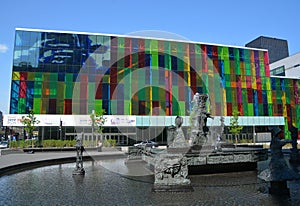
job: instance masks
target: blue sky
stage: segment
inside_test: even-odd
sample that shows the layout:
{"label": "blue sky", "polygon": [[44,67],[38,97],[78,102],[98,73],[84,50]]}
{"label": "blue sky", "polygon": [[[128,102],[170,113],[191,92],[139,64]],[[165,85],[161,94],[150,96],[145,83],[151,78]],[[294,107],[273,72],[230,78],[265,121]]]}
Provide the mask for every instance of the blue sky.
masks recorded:
{"label": "blue sky", "polygon": [[145,1],[139,0],[87,0],[83,1],[67,0],[4,0],[0,2],[0,76],[2,77],[0,91],[0,110],[6,115],[9,111],[9,103],[14,37],[15,27],[57,30],[79,31],[100,33],[123,34],[144,30],[159,30],[174,33],[193,41],[239,46],[243,46],[248,42],[259,36],[266,36],[280,38],[288,40],[290,55],[300,52],[300,36],[299,15],[300,1],[296,0],[258,0],[244,1],[230,0],[226,1],[218,0],[211,1],[195,0],[174,0],[170,1],[158,0]]}

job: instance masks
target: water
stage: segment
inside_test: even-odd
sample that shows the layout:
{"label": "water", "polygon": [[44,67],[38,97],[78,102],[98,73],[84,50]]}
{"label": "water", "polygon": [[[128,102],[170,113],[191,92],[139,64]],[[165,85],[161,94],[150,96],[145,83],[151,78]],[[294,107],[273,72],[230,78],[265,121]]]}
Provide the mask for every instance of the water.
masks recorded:
{"label": "water", "polygon": [[278,198],[258,191],[257,175],[256,171],[226,173],[205,175],[198,175],[188,176],[191,180],[195,192],[177,193],[154,193],[151,191],[153,186],[154,178],[151,171],[147,169],[145,163],[140,162],[124,164],[124,159],[114,159],[91,162],[85,162],[84,165],[86,172],[86,176],[71,176],[76,163],[42,167],[6,176],[0,178],[0,205],[107,205],[189,205],[279,205],[292,205],[297,204],[285,198]]}

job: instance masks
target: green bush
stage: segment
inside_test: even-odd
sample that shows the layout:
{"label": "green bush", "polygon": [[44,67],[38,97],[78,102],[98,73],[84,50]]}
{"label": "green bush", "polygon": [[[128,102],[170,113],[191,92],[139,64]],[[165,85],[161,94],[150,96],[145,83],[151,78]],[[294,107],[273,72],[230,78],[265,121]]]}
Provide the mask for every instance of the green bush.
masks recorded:
{"label": "green bush", "polygon": [[104,140],[103,142],[103,146],[106,147],[115,147],[116,145],[116,140],[114,139],[107,139],[109,140]]}
{"label": "green bush", "polygon": [[43,147],[60,147],[58,148],[67,147],[74,147],[76,143],[76,141],[74,140],[44,140],[42,143]]}

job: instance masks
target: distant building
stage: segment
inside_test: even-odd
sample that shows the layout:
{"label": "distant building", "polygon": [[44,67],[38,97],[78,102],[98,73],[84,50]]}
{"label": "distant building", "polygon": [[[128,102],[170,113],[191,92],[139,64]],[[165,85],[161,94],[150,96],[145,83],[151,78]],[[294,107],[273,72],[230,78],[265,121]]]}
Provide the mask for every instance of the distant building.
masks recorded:
{"label": "distant building", "polygon": [[300,52],[298,53],[280,60],[270,64],[270,74],[273,76],[284,76],[292,78],[300,78]]}
{"label": "distant building", "polygon": [[289,56],[288,45],[288,44],[287,40],[280,39],[276,38],[260,36],[260,37],[257,38],[250,42],[245,45],[247,47],[257,48],[266,49],[268,50],[269,58],[269,63],[272,63],[281,59],[285,58]]}
{"label": "distant building", "polygon": [[0,110],[0,127],[3,127],[3,114]]}

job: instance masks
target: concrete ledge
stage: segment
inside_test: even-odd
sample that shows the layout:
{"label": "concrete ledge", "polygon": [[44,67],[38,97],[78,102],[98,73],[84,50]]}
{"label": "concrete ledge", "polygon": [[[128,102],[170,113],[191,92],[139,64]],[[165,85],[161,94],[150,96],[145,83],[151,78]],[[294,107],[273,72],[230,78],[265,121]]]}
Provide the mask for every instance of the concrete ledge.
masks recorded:
{"label": "concrete ledge", "polygon": [[[10,154],[1,156],[0,161],[0,177],[11,174],[30,169],[51,165],[55,165],[60,164],[76,162],[76,154],[73,150],[73,152],[63,151],[65,152],[47,152],[27,153],[21,152],[23,153]],[[85,151],[83,158],[84,161],[91,161],[105,159],[122,158],[126,157],[125,153],[116,150],[114,151],[99,152],[95,151]]]}

